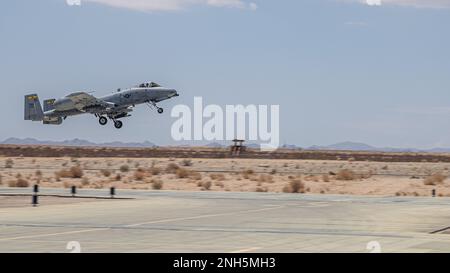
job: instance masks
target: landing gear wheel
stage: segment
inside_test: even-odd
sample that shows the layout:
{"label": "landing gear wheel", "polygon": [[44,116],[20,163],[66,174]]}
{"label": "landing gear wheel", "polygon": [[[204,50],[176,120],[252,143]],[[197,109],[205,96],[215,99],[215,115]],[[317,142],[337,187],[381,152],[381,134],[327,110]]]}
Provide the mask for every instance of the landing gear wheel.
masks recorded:
{"label": "landing gear wheel", "polygon": [[106,125],[108,121],[106,117],[100,117],[99,120],[100,125],[104,126],[105,125]]}
{"label": "landing gear wheel", "polygon": [[123,124],[121,121],[118,120],[114,122],[114,124],[115,128],[120,129],[122,128]]}
{"label": "landing gear wheel", "polygon": [[164,109],[162,108],[158,108],[157,112],[160,114],[162,114],[164,111]]}

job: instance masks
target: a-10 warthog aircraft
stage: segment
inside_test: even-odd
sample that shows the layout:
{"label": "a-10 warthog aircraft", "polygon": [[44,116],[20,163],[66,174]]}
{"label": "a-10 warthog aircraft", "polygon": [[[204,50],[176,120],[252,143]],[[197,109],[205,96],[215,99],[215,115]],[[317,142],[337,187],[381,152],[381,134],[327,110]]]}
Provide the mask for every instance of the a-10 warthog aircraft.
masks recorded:
{"label": "a-10 warthog aircraft", "polygon": [[59,99],[50,99],[45,101],[43,110],[37,94],[25,95],[25,120],[37,121],[41,121],[46,124],[60,125],[69,116],[73,116],[87,113],[95,115],[98,118],[101,125],[106,125],[109,119],[114,122],[114,126],[118,129],[122,128],[123,124],[119,119],[131,116],[130,113],[136,105],[146,103],[151,109],[156,108],[159,114],[163,114],[163,108],[158,107],[156,103],[175,97],[179,95],[175,89],[164,88],[153,82],[141,84],[132,88],[121,90],[120,89],[115,93],[102,97],[97,98],[90,94],[85,92],[76,92]]}

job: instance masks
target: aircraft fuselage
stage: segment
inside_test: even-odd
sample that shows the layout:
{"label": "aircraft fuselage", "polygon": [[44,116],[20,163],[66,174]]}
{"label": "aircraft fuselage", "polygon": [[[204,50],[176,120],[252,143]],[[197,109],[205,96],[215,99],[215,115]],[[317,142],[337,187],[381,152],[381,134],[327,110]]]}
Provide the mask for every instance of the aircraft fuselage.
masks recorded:
{"label": "aircraft fuselage", "polygon": [[151,82],[134,87],[118,91],[114,93],[101,97],[95,97],[88,93],[84,92],[76,92],[56,100],[53,99],[44,101],[43,111],[37,94],[25,95],[25,120],[41,121],[45,124],[49,124],[60,125],[65,117],[78,115],[87,113],[92,114],[99,118],[99,123],[104,126],[107,122],[107,118],[113,120],[116,128],[122,128],[122,123],[119,119],[130,116],[129,114],[136,105],[147,103],[153,108],[156,108],[161,115],[163,113],[163,109],[157,106],[156,103],[178,96],[177,90],[162,87],[155,83]]}
{"label": "aircraft fuselage", "polygon": [[[104,101],[110,103],[112,107],[121,107],[125,108],[149,102],[159,102],[173,97],[178,95],[176,90],[159,87],[153,88],[134,88],[126,89],[98,98]],[[71,116],[86,113],[86,111],[79,111],[72,100],[66,97],[62,98],[57,100],[53,104],[55,110],[44,112],[44,116],[50,116],[53,118]]]}

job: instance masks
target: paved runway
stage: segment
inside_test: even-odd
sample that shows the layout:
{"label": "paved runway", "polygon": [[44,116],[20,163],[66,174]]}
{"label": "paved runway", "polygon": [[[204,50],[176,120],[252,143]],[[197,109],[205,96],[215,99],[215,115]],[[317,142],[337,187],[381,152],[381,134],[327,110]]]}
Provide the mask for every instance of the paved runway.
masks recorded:
{"label": "paved runway", "polygon": [[[382,252],[450,252],[450,235],[445,234],[450,224],[450,198],[433,198],[389,197],[383,198],[343,196],[258,193],[137,191],[118,191],[119,196],[136,198],[131,200],[104,200],[56,205],[42,205],[38,207],[0,208],[0,252],[70,252],[65,248],[70,241],[79,242],[82,252],[275,252],[370,252],[367,245],[379,245]],[[103,196],[108,194],[107,190],[81,190],[79,195],[92,196]],[[0,188],[0,194],[29,193],[29,189]],[[67,190],[43,189],[42,194],[67,194]]]}

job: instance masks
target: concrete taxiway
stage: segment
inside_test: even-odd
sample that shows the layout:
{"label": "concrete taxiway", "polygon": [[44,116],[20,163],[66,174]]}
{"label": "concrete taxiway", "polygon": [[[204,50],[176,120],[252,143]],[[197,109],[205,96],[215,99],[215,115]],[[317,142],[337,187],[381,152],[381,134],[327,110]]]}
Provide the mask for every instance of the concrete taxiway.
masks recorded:
{"label": "concrete taxiway", "polygon": [[[450,252],[450,235],[445,234],[450,226],[450,198],[374,197],[256,193],[143,191],[119,191],[117,195],[135,199],[119,200],[95,200],[58,204],[42,204],[38,207],[1,207],[0,212],[0,252],[70,252],[66,248],[69,242],[79,242],[82,252],[231,252],[237,253],[256,252],[368,252],[372,251],[393,252]],[[107,196],[108,190],[80,190],[79,194],[85,196]],[[0,194],[12,194],[29,193],[29,189],[0,188]],[[68,194],[67,190],[51,189],[42,189],[40,194]]]}

